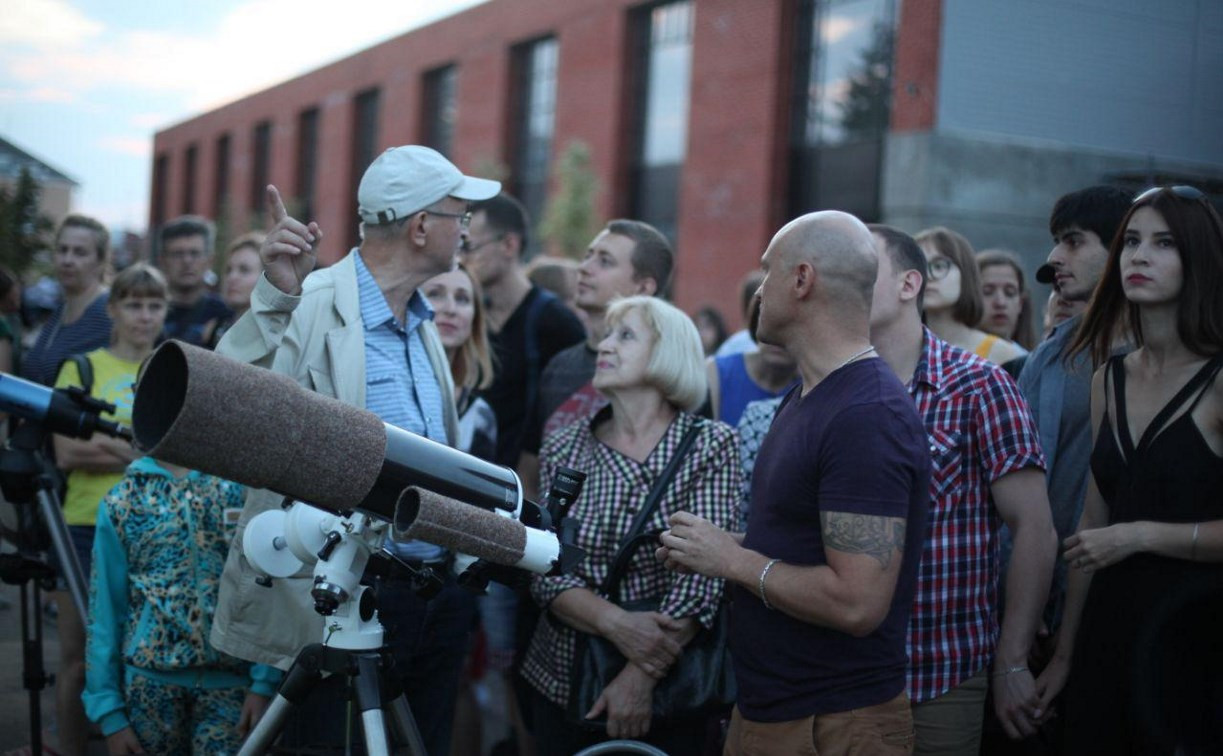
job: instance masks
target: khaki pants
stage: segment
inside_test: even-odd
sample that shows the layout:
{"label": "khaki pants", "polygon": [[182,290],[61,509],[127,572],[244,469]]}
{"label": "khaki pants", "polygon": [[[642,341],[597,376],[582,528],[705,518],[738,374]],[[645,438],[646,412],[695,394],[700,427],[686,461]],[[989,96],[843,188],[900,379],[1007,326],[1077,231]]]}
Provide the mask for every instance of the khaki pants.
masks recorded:
{"label": "khaki pants", "polygon": [[989,684],[988,667],[942,695],[912,706],[913,717],[917,735],[914,753],[920,756],[976,756],[980,750],[985,704]]}
{"label": "khaki pants", "polygon": [[907,694],[902,693],[890,701],[878,705],[784,722],[754,722],[744,719],[736,706],[722,756],[843,756],[906,756],[912,752],[915,737]]}

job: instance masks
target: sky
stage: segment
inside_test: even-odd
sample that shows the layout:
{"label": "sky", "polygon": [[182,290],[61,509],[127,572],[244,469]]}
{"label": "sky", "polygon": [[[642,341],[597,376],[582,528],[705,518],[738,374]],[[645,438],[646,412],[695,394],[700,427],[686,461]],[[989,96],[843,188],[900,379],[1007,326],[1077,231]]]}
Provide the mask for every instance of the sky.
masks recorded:
{"label": "sky", "polygon": [[158,130],[484,1],[480,0],[60,0],[4,0],[0,20],[0,135],[77,181],[73,210],[97,217],[112,228],[142,232],[147,223],[153,133]]}

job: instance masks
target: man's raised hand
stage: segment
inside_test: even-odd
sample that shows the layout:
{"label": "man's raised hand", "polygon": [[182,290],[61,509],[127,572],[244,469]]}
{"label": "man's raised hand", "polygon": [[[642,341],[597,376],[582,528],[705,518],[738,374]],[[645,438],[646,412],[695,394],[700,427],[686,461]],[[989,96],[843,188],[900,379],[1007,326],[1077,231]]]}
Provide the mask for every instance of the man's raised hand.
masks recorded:
{"label": "man's raised hand", "polygon": [[260,255],[268,281],[281,291],[293,295],[300,294],[303,280],[314,268],[317,255],[317,246],[323,235],[317,223],[312,221],[307,225],[289,216],[277,188],[273,184],[266,187],[267,201],[272,227],[260,249]]}

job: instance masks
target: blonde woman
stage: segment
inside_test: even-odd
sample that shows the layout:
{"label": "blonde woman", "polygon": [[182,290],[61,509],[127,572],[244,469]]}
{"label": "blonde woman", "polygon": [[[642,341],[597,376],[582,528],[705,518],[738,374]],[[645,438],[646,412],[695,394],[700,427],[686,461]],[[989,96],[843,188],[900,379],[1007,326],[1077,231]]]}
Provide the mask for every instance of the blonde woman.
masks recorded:
{"label": "blonde woman", "polygon": [[[542,490],[547,490],[559,466],[587,471],[585,485],[570,514],[580,523],[576,541],[588,554],[574,573],[561,577],[537,577],[531,592],[546,614],[537,626],[522,666],[522,675],[534,690],[533,715],[540,756],[571,754],[588,745],[611,738],[638,738],[674,754],[698,751],[705,722],[697,717],[663,721],[652,720],[653,689],[684,652],[684,645],[715,618],[723,582],[697,575],[677,575],[653,559],[653,547],[638,548],[629,564],[619,597],[623,603],[658,598],[657,611],[628,611],[600,596],[596,589],[608,575],[620,544],[652,485],[677,452],[683,438],[699,422],[694,413],[707,396],[702,344],[695,325],[683,312],[655,297],[637,296],[615,301],[606,312],[606,336],[599,344],[593,384],[611,403],[592,417],[574,423],[546,438],[540,453]],[[700,427],[690,451],[683,457],[643,532],[663,531],[672,513],[691,510],[727,530],[735,527],[740,483],[737,439],[731,427],[712,420]],[[603,732],[591,732],[567,720],[575,646],[580,633],[595,634],[610,640],[628,661],[622,672],[607,685],[587,717],[607,719]]]}
{"label": "blonde woman", "polygon": [[477,281],[462,265],[454,270],[434,277],[422,285],[422,291],[434,310],[434,320],[450,364],[455,387],[455,399],[459,414],[459,437],[455,447],[484,459],[492,460],[495,449],[497,428],[495,416],[489,404],[473,393],[491,385],[493,378],[491,354],[486,327],[482,292]]}
{"label": "blonde woman", "polygon": [[23,377],[44,385],[50,385],[55,381],[61,364],[66,357],[107,346],[110,340],[112,322],[108,313],[106,279],[109,268],[109,233],[105,226],[95,219],[84,215],[69,215],[60,225],[56,234],[53,256],[55,278],[62,291],[63,300],[40,331],[32,347],[23,354],[21,369]]}

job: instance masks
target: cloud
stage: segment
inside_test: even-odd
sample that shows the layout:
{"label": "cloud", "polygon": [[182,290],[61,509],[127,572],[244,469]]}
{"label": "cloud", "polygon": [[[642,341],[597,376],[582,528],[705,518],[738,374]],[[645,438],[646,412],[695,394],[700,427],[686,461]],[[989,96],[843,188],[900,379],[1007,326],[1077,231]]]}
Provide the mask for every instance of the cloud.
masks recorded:
{"label": "cloud", "polygon": [[51,51],[72,47],[101,34],[105,28],[103,24],[88,17],[62,0],[6,0],[4,13],[0,15],[0,44],[6,47],[23,46],[42,51]]}
{"label": "cloud", "polygon": [[7,103],[56,103],[65,104],[77,102],[79,98],[75,93],[49,86],[42,86],[28,89],[16,89],[10,88],[0,89],[0,102]]}
{"label": "cloud", "polygon": [[109,136],[98,140],[98,146],[102,149],[133,157],[148,158],[152,155],[152,137],[145,138],[121,136]]}
{"label": "cloud", "polygon": [[826,45],[834,45],[863,26],[869,19],[863,16],[834,15],[828,15],[821,28],[821,40]]}
{"label": "cloud", "polygon": [[168,124],[173,120],[173,116],[159,112],[151,113],[138,113],[131,115],[128,119],[128,123],[135,127],[145,129],[153,130],[164,126]]}
{"label": "cloud", "polygon": [[480,0],[423,3],[398,0],[351,0],[343,3],[290,0],[250,0],[225,13],[214,27],[191,33],[145,29],[116,30],[98,38],[103,25],[65,6],[60,0],[17,0],[18,5],[31,5],[27,24],[42,14],[44,27],[54,14],[73,19],[59,35],[52,51],[50,43],[31,46],[31,50],[6,53],[1,63],[15,82],[28,88],[55,86],[75,93],[117,89],[180,95],[184,112],[170,114],[171,121],[249,94],[455,11],[477,4]]}

